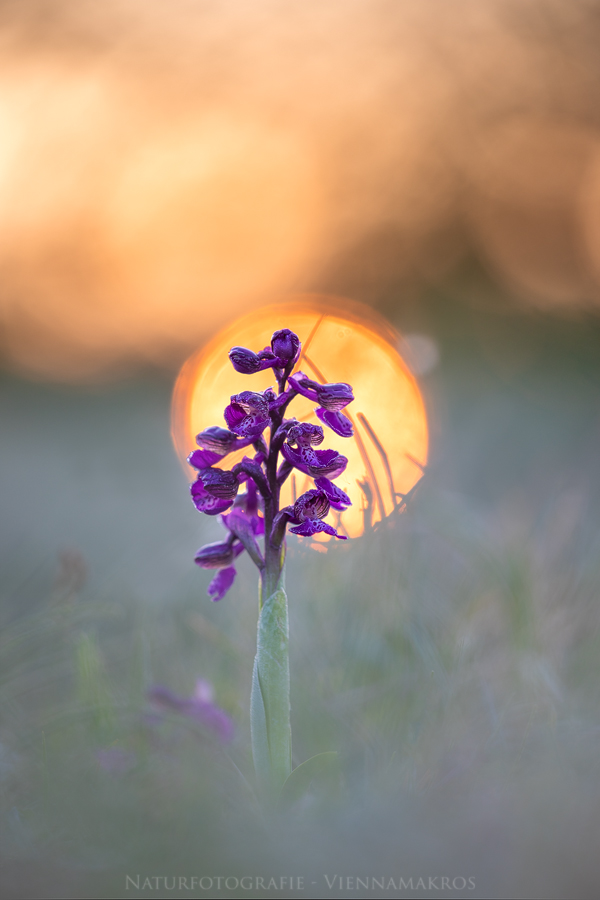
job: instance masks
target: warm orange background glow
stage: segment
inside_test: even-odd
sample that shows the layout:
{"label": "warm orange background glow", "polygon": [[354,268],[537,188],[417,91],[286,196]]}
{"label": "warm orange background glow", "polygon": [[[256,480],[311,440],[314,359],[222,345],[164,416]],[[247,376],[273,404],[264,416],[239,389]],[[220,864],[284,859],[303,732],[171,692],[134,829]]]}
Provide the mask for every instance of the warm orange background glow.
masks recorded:
{"label": "warm orange background glow", "polygon": [[[172,433],[177,453],[183,461],[196,446],[195,434],[214,424],[224,427],[223,411],[231,395],[246,390],[263,390],[275,383],[271,369],[248,377],[233,370],[227,354],[231,346],[242,345],[257,351],[269,346],[272,333],[279,328],[289,327],[299,335],[303,345],[303,353],[297,367],[316,380],[331,382],[345,381],[353,386],[355,399],[344,412],[353,420],[355,435],[350,439],[341,438],[326,427],[322,448],[334,448],[349,458],[347,469],[335,482],[351,496],[353,506],[342,514],[339,524],[343,533],[355,538],[364,530],[366,502],[358,482],[367,482],[372,496],[372,523],[379,521],[394,510],[393,491],[405,494],[416,484],[427,461],[428,432],[425,408],[417,383],[396,349],[399,337],[385,322],[361,305],[340,299],[313,296],[296,299],[263,308],[244,317],[219,334],[184,365],[175,387],[172,411]],[[282,505],[291,503],[294,489],[297,495],[312,487],[312,479],[300,473],[290,476],[282,495]],[[319,423],[314,413],[315,404],[300,395],[290,404],[289,413],[302,421]],[[228,468],[248,450],[226,457],[224,467]],[[387,455],[389,470],[376,443],[377,439]]]}
{"label": "warm orange background glow", "polygon": [[600,227],[599,223],[600,87],[593,49],[600,41],[600,23],[593,4],[456,0],[431,8],[419,0],[285,3],[166,3],[162,0],[26,0],[0,3],[0,363],[32,378],[77,382],[110,380],[149,365],[176,372],[189,353],[238,316],[275,296],[320,289],[403,310],[406,299],[477,260],[521,303],[542,309],[600,309]]}

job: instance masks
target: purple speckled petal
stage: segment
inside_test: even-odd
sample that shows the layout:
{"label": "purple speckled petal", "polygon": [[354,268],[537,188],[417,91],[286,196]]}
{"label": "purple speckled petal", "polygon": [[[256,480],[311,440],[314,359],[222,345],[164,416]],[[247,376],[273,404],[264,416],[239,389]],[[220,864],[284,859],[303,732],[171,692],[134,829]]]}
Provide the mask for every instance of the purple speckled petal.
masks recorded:
{"label": "purple speckled petal", "polygon": [[199,511],[212,516],[222,513],[233,505],[233,499],[228,499],[218,498],[208,493],[204,487],[202,480],[199,479],[190,486],[190,491],[193,503]]}
{"label": "purple speckled petal", "polygon": [[201,449],[193,451],[188,457],[186,462],[195,468],[200,469],[209,467],[222,459],[224,454],[211,450]]}
{"label": "purple speckled petal", "polygon": [[316,389],[318,386],[315,382],[311,381],[303,372],[296,372],[295,374],[289,377],[288,381],[295,391],[313,402],[320,402],[318,394]]}
{"label": "purple speckled petal", "polygon": [[219,453],[222,458],[236,449],[244,447],[251,443],[251,439],[247,439],[241,438],[227,429],[222,428],[218,426],[212,426],[205,429],[196,436],[196,442],[201,448]]}
{"label": "purple speckled petal", "polygon": [[347,540],[346,536],[338,534],[332,526],[320,520],[315,520],[307,519],[299,525],[290,529],[290,531],[301,536],[311,536],[317,533],[322,532],[332,535],[339,539]]}
{"label": "purple speckled petal", "polygon": [[232,500],[237,495],[239,488],[239,479],[230,471],[217,468],[204,468],[199,477],[207,493],[220,499]]}
{"label": "purple speckled petal", "polygon": [[261,362],[257,354],[250,350],[240,346],[235,346],[229,352],[229,357],[235,370],[240,373],[245,374],[253,374],[260,370],[261,366]]}
{"label": "purple speckled petal", "polygon": [[231,402],[224,412],[224,416],[229,429],[233,432],[245,438],[257,438],[270,423],[268,400],[261,394],[249,391],[245,391],[231,397]]}
{"label": "purple speckled petal", "polygon": [[306,520],[317,520],[322,519],[329,513],[330,505],[327,495],[323,490],[309,490],[301,495],[296,501],[293,508],[295,521],[301,523]]}
{"label": "purple speckled petal", "polygon": [[331,482],[328,478],[322,476],[315,479],[315,483],[316,487],[324,491],[328,498],[331,506],[337,510],[342,510],[352,505],[350,498],[341,488]]}
{"label": "purple speckled petal", "polygon": [[318,407],[315,412],[320,421],[321,421],[330,428],[337,434],[342,437],[350,437],[354,434],[352,424],[349,419],[340,412],[333,411]]}
{"label": "purple speckled petal", "polygon": [[301,471],[313,477],[324,475],[330,478],[335,478],[345,470],[348,459],[334,450],[315,450],[309,447],[302,447],[295,449],[284,443],[282,447],[282,454],[289,463]]}
{"label": "purple speckled petal", "polygon": [[320,444],[324,439],[323,427],[306,422],[293,424],[289,429],[287,435],[288,442],[293,443],[297,443],[299,447],[308,447]]}
{"label": "purple speckled petal", "polygon": [[318,395],[318,401],[321,406],[330,411],[339,411],[355,399],[351,386],[346,383],[330,383],[317,386],[316,391]]}
{"label": "purple speckled petal", "polygon": [[207,590],[208,595],[213,602],[221,600],[229,590],[233,584],[236,576],[236,570],[234,566],[230,566],[219,570],[210,583]]}

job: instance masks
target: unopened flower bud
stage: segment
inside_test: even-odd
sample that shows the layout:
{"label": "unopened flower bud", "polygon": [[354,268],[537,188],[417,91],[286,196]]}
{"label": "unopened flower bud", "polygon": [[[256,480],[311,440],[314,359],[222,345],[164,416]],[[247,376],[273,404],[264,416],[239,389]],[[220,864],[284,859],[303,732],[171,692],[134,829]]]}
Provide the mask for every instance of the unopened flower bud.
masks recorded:
{"label": "unopened flower bud", "polygon": [[235,434],[228,430],[217,426],[212,426],[199,433],[196,437],[197,444],[204,449],[216,452],[224,455],[232,450],[239,441],[239,439]]}
{"label": "unopened flower bud", "polygon": [[275,332],[272,337],[271,342],[271,347],[274,354],[282,360],[295,362],[298,357],[300,350],[300,341],[297,335],[289,329],[285,328]]}
{"label": "unopened flower bud", "polygon": [[205,545],[198,550],[194,558],[195,563],[203,568],[222,568],[231,565],[237,555],[236,550],[232,543],[228,541],[210,543]]}
{"label": "unopened flower bud", "polygon": [[243,374],[253,374],[261,369],[261,361],[256,353],[244,347],[236,346],[229,351],[229,357],[235,370]]}

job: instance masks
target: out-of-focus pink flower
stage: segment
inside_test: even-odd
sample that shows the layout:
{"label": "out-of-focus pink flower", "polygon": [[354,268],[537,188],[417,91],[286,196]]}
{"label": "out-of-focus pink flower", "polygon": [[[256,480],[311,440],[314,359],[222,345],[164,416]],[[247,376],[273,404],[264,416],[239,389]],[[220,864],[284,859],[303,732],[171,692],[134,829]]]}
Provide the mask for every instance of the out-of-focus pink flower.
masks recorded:
{"label": "out-of-focus pink flower", "polygon": [[228,743],[233,739],[234,733],[233,721],[226,712],[214,704],[212,684],[200,678],[191,697],[181,697],[162,685],[154,685],[148,692],[148,697],[154,705],[163,709],[179,713],[193,720],[205,728],[213,732],[221,742]]}

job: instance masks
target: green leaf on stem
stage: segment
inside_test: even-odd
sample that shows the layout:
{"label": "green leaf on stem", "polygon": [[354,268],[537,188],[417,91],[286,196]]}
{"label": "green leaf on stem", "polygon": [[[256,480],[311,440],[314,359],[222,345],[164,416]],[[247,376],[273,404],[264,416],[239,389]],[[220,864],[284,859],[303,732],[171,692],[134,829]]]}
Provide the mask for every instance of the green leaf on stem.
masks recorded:
{"label": "green leaf on stem", "polygon": [[289,809],[307,793],[315,780],[321,780],[322,775],[337,774],[333,767],[337,770],[338,755],[337,751],[327,751],[315,755],[296,767],[291,773],[283,785],[280,796],[280,807],[284,810]]}
{"label": "green leaf on stem", "polygon": [[289,640],[287,598],[284,589],[279,587],[263,604],[258,623],[257,648],[253,674],[251,700],[251,726],[253,755],[257,779],[264,794],[274,801],[291,770],[290,689],[289,664]]}

